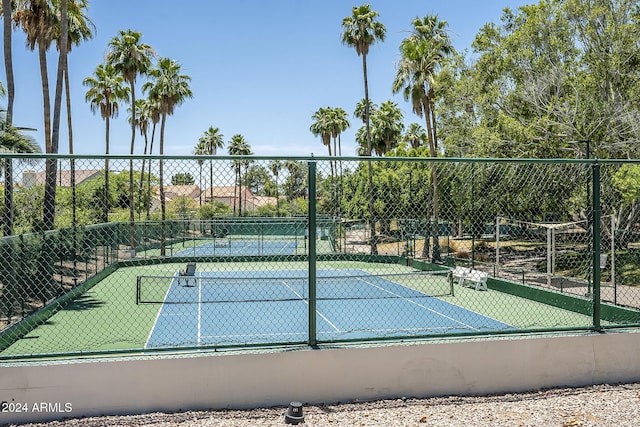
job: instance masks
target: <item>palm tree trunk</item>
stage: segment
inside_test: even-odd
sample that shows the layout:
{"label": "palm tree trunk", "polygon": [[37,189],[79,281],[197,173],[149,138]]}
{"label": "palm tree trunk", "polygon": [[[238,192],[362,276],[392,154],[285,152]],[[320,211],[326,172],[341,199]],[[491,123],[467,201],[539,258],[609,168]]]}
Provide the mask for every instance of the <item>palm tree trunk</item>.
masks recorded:
{"label": "palm tree trunk", "polygon": [[[439,242],[439,203],[438,186],[437,163],[434,163],[432,169],[432,177],[431,175],[433,190],[433,217],[434,223],[432,227],[432,234],[433,238],[432,247],[432,262],[436,262],[441,261],[441,258]],[[433,103],[433,90],[430,88],[430,110],[433,134],[433,148],[435,153],[435,157],[437,157],[438,145],[436,128],[435,111]]]}
{"label": "palm tree trunk", "polygon": [[12,21],[12,1],[2,1],[3,15],[4,52],[5,69],[7,88],[7,104],[6,119],[7,123],[12,124],[12,119],[15,90],[14,77],[12,59],[12,29],[11,25]]}
{"label": "palm tree trunk", "polygon": [[[73,240],[73,249],[74,277],[76,272],[77,264],[76,256],[77,250],[77,235],[76,231],[77,215],[77,199],[75,159],[70,159],[70,182],[72,193],[72,199],[71,203],[72,207],[72,218]],[[69,69],[68,61],[65,61],[64,77],[65,95],[67,119],[68,141],[69,154],[74,155],[72,118],[70,94]],[[74,279],[74,285],[77,284],[77,279]]]}
{"label": "palm tree trunk", "polygon": [[70,89],[70,85],[68,73],[68,61],[65,65],[64,76],[65,95],[66,107],[67,118],[68,140],[69,154],[74,154],[73,141],[72,116],[71,108]]}
{"label": "palm tree trunk", "polygon": [[[108,222],[108,214],[110,209],[109,194],[109,161],[108,156],[105,159],[105,180],[104,189],[103,212],[103,222],[106,223]],[[106,156],[109,155],[110,135],[110,119],[108,114],[105,118],[106,126],[105,139],[105,152]]]}
{"label": "palm tree trunk", "polygon": [[[147,178],[147,195],[148,201],[146,215],[146,220],[149,221],[150,219],[150,210],[152,202],[151,199],[151,187],[150,182],[151,176],[150,172],[151,166],[151,161],[150,159],[149,164]],[[156,126],[156,123],[153,123],[152,130],[151,141],[149,151],[149,155],[152,155],[152,153],[154,142]]]}
{"label": "palm tree trunk", "polygon": [[[12,60],[12,37],[11,18],[12,12],[11,1],[2,1],[4,23],[3,27],[4,39],[4,56],[7,87],[7,103],[6,122],[10,127],[12,124],[12,119],[15,90]],[[4,306],[5,309],[3,314],[6,315],[10,325],[13,312],[13,305],[15,301],[15,254],[13,244],[2,245],[2,251],[1,255],[3,260],[0,270],[2,274],[4,286],[2,295],[0,297],[0,307]],[[4,160],[5,183],[2,230],[5,237],[13,234],[14,215],[13,198],[13,176],[12,159],[8,158]]]}
{"label": "palm tree trunk", "polygon": [[[431,225],[430,235],[433,241],[432,244],[432,261],[440,261],[438,220],[438,193],[437,166],[434,162],[431,166],[431,176],[433,196],[432,211],[431,209],[432,214],[429,220],[433,219],[436,223]],[[436,158],[437,154],[434,128],[435,124],[432,120],[433,114],[430,100],[425,97],[422,101],[424,110],[429,143],[430,155],[432,158]],[[427,258],[429,246],[425,240],[425,244],[423,248],[423,258]]]}
{"label": "palm tree trunk", "polygon": [[[369,197],[370,230],[370,240],[371,254],[374,255],[378,254],[376,232],[376,221],[374,208],[375,204],[375,190],[373,186],[373,174],[371,161],[369,159],[368,164],[368,175]],[[372,148],[370,130],[369,103],[368,84],[366,58],[366,54],[362,54],[363,66],[364,81],[365,95],[365,120],[367,143],[367,156],[371,156],[372,152]]]}
{"label": "palm tree trunk", "polygon": [[[45,170],[45,191],[43,205],[43,230],[52,229],[54,224],[55,206],[55,192],[57,169],[57,162],[53,159],[47,159]],[[50,103],[46,52],[43,46],[38,45],[38,51],[42,84],[44,116],[44,129],[45,149],[46,153],[53,153],[51,131],[51,107]]]}
{"label": "palm tree trunk", "polygon": [[279,197],[278,178],[279,174],[277,173],[274,174],[275,180],[275,184],[276,204],[276,216],[279,216],[280,206]]}
{"label": "palm tree trunk", "polygon": [[210,203],[213,203],[213,192],[214,194],[213,185],[213,162],[211,158],[210,160]]}
{"label": "palm tree trunk", "polygon": [[[134,182],[133,163],[133,159],[130,159],[129,182],[129,209],[130,231],[130,246],[132,250],[136,250],[135,214],[134,213]],[[134,155],[135,137],[135,114],[136,110],[135,105],[135,91],[134,82],[130,81],[132,103],[131,104],[132,113],[131,120],[131,128],[132,134],[130,148],[130,154]]]}
{"label": "palm tree trunk", "polygon": [[[334,168],[333,163],[331,160],[329,161],[330,165],[331,177],[335,176],[334,175]],[[330,157],[332,156],[331,144],[329,140],[327,144],[329,158]]]}
{"label": "palm tree trunk", "polygon": [[236,203],[237,199],[238,179],[238,173],[237,166],[235,166],[234,171],[234,189],[233,208],[233,212],[235,217],[236,215],[236,210],[237,212]]}
{"label": "palm tree trunk", "polygon": [[241,165],[238,165],[238,196],[239,212],[239,216],[241,217],[243,213],[242,212],[242,206],[243,208],[242,199],[242,176],[241,169],[242,171]]}
{"label": "palm tree trunk", "polygon": [[[72,116],[71,108],[70,91],[69,72],[68,61],[65,61],[65,67],[63,71],[64,79],[67,123],[69,150],[70,155],[74,155],[73,139]],[[76,200],[77,195],[75,181],[75,159],[70,159],[70,183],[72,191],[72,225],[74,228],[74,237],[75,235],[75,228],[77,219]],[[75,237],[74,239],[74,249],[75,247]],[[75,261],[75,251],[74,253],[74,263]]]}
{"label": "palm tree trunk", "polygon": [[[165,201],[163,167],[163,159],[161,158],[159,162],[159,178],[160,182],[159,186],[160,192],[161,216],[161,243],[160,241],[161,256],[166,256],[166,234],[165,230],[166,210]],[[163,112],[161,121],[160,142],[160,147],[159,151],[161,156],[163,155],[164,135],[165,126],[166,118],[166,114]]]}
{"label": "palm tree trunk", "polygon": [[200,189],[199,194],[199,207],[202,206],[202,161],[198,161],[199,167],[199,185]]}
{"label": "palm tree trunk", "polygon": [[[145,167],[146,159],[143,158],[141,169],[141,173],[139,185],[138,200],[138,207],[139,205],[138,213],[139,221],[141,213],[140,208],[142,206],[141,199],[143,194],[144,176]],[[148,136],[145,130],[144,137],[145,141],[143,153],[146,157],[147,154],[148,142]],[[150,170],[150,164],[149,167]],[[146,201],[149,202],[151,201]]]}
{"label": "palm tree trunk", "polygon": [[[7,100],[6,123],[12,126],[12,119],[15,90],[12,60],[12,39],[11,16],[12,12],[11,1],[2,1],[3,15],[4,55],[6,79],[7,83]],[[13,207],[13,172],[11,159],[6,159],[4,164],[5,178],[4,200],[3,221],[3,235],[8,236],[13,234],[13,224],[14,220]]]}

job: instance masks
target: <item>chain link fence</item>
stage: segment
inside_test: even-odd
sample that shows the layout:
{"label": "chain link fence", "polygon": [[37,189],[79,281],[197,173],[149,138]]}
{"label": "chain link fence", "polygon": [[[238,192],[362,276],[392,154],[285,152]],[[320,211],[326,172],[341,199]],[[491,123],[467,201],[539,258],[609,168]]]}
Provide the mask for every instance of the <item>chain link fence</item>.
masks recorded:
{"label": "chain link fence", "polygon": [[0,240],[0,359],[119,352],[358,341],[596,329],[640,326],[640,164],[633,162],[395,158],[283,158],[200,156],[185,157],[0,155],[3,166],[2,233]]}

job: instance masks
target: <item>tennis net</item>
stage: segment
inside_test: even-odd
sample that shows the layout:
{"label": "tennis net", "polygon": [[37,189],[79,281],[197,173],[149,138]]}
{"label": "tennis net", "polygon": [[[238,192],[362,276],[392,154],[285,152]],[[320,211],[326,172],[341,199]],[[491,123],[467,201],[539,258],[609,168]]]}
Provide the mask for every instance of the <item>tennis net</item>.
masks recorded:
{"label": "tennis net", "polygon": [[[256,275],[244,276],[153,276],[137,276],[136,304],[185,304],[247,302],[267,302],[309,300],[309,278],[300,276],[260,276]],[[316,300],[399,299],[453,296],[454,290],[447,271],[416,272],[385,274],[373,274],[350,272],[341,275],[334,272],[325,273],[316,277]]]}

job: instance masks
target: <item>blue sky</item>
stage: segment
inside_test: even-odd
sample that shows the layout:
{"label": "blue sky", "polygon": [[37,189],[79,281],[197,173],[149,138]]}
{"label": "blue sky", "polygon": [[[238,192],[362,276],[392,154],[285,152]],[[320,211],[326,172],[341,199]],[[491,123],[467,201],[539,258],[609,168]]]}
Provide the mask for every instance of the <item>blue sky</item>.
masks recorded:
{"label": "blue sky", "polygon": [[[86,89],[81,83],[104,59],[109,40],[121,29],[132,29],[143,33],[142,41],[152,46],[160,56],[177,60],[190,77],[194,97],[175,109],[174,115],[168,118],[165,139],[165,154],[184,155],[192,153],[198,139],[209,126],[219,127],[227,142],[235,134],[243,134],[256,155],[326,155],[326,148],[309,131],[312,114],[320,107],[342,107],[351,115],[357,102],[364,97],[362,62],[353,48],[340,44],[341,20],[351,14],[351,8],[362,3],[339,0],[312,1],[308,0],[199,0],[186,3],[164,0],[91,0],[89,14],[96,27],[95,37],[72,51],[69,56],[75,154],[104,154],[105,126],[101,116],[92,114],[84,98]],[[435,14],[447,21],[454,45],[459,50],[469,49],[476,33],[487,22],[498,22],[505,6],[514,9],[532,1],[512,0],[374,0],[369,3],[380,14],[379,19],[387,28],[386,42],[373,46],[368,56],[369,97],[377,104],[392,98],[403,109],[406,123],[417,122],[423,124],[400,95],[392,96],[391,89],[400,42],[408,35],[413,17]],[[26,50],[23,33],[15,30],[13,38],[16,93],[14,123],[18,126],[38,128],[32,135],[43,147],[42,96],[37,53]],[[129,154],[130,132],[125,104],[111,126],[111,154]],[[350,116],[351,128],[342,135],[343,155],[356,155],[355,132],[362,122]],[[51,97],[53,101],[57,55],[49,55]],[[68,153],[66,126],[63,126],[59,153]],[[142,153],[143,139],[137,134],[136,153]],[[139,96],[144,77],[139,77],[136,87]],[[5,82],[4,71],[0,79]]]}

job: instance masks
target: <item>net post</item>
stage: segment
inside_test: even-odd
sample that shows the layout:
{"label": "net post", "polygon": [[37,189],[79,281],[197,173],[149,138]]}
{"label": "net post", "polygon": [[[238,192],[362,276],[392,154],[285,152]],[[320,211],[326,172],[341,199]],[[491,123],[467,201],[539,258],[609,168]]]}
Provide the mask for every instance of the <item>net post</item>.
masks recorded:
{"label": "net post", "polygon": [[592,257],[593,291],[593,326],[596,331],[601,330],[600,316],[601,312],[600,295],[600,281],[601,277],[600,264],[601,242],[601,227],[600,182],[600,166],[596,161],[592,166],[592,231],[592,244],[593,250]]}
{"label": "net post", "polygon": [[136,282],[136,305],[139,305],[141,300],[141,278],[142,277],[138,276]]}
{"label": "net post", "polygon": [[317,345],[316,328],[316,237],[317,230],[316,215],[316,162],[312,160],[308,162],[308,189],[309,193],[308,198],[308,223],[309,229],[308,233],[309,237],[308,262],[309,302],[308,307],[309,311],[308,318],[308,342],[309,346],[313,346]]}

